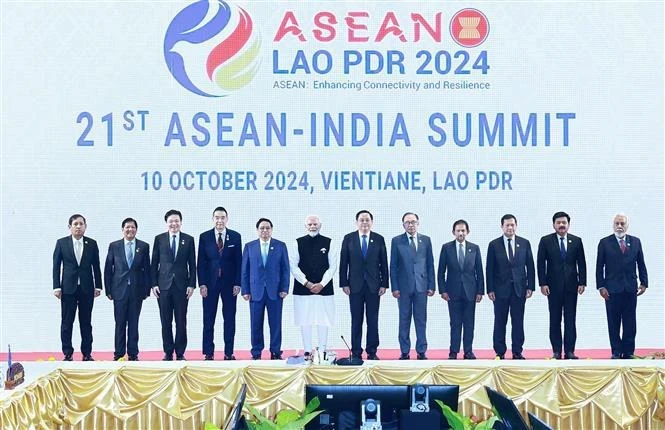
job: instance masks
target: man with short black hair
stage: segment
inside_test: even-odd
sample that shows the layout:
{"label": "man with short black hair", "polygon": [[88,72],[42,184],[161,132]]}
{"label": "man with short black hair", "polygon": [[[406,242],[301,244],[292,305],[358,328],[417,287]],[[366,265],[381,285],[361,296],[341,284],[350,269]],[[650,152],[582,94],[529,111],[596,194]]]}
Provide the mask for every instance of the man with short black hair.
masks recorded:
{"label": "man with short black hair", "polygon": [[508,317],[510,313],[511,321],[512,359],[526,359],[523,355],[524,333],[524,314],[526,300],[531,297],[535,287],[535,272],[532,251],[529,241],[516,235],[517,221],[515,215],[507,214],[501,218],[502,236],[490,242],[488,246],[486,276],[488,298],[494,302],[494,313],[493,348],[499,359],[504,359],[507,348],[505,339]]}
{"label": "man with short black hair", "polygon": [[270,333],[270,360],[281,360],[282,318],[283,299],[288,295],[290,275],[290,270],[287,247],[284,242],[272,238],[273,224],[268,218],[260,218],[256,224],[257,233],[259,238],[246,244],[242,256],[241,293],[250,306],[251,344],[251,354],[253,360],[260,360],[264,346],[264,317],[267,310]]}
{"label": "man with short black hair", "polygon": [[[167,232],[157,235],[154,241],[151,268],[151,278],[154,285],[152,289],[158,300],[162,330],[164,361],[172,361],[174,351],[178,360],[186,360],[184,355],[187,344],[187,314],[188,302],[196,286],[196,262],[194,237],[181,232],[182,215],[180,211],[171,209],[164,216],[167,227]],[[174,340],[172,324],[175,318],[176,333]]]}
{"label": "man with short black hair", "polygon": [[139,335],[138,324],[143,302],[150,294],[150,290],[152,286],[150,268],[150,251],[149,244],[136,238],[138,227],[137,221],[132,218],[127,218],[122,221],[122,229],[123,239],[113,242],[109,245],[104,272],[104,279],[107,297],[113,302],[115,326],[114,347],[114,360],[118,361],[127,351],[129,361],[138,361],[139,350],[138,345]]}
{"label": "man with short black hair", "polygon": [[[542,237],[538,246],[537,261],[538,278],[542,294],[547,296],[549,312],[549,336],[552,347],[554,359],[562,359],[562,346],[565,359],[578,359],[575,354],[576,332],[576,309],[578,295],[583,294],[586,286],[586,263],[583,244],[580,238],[568,233],[570,222],[570,216],[564,212],[556,212],[552,218],[554,233]],[[564,329],[562,340],[561,321],[563,313]]]}
{"label": "man with short black hair", "polygon": [[77,310],[81,335],[81,352],[83,356],[83,361],[94,361],[92,354],[92,333],[91,316],[94,300],[102,292],[102,277],[101,273],[98,247],[96,241],[84,235],[87,227],[86,219],[81,214],[74,214],[69,218],[68,225],[71,235],[58,239],[53,255],[52,279],[54,296],[60,300],[62,317],[60,330],[64,361],[72,361],[73,357],[72,334],[73,324]]}
{"label": "man with short black hair", "polygon": [[223,333],[224,345],[224,360],[235,360],[234,351],[234,340],[236,328],[236,318],[237,296],[240,292],[242,253],[241,235],[235,231],[227,228],[228,216],[226,209],[220,206],[213,211],[213,229],[203,232],[199,237],[198,260],[197,265],[199,285],[203,306],[203,323],[202,350],[205,360],[213,360],[215,348],[214,339],[214,328],[220,297],[222,302]]}
{"label": "man with short black hair", "polygon": [[373,224],[373,215],[367,210],[360,210],[355,217],[358,230],[345,235],[342,243],[340,257],[340,286],[349,298],[351,317],[351,345],[353,357],[360,358],[363,351],[362,345],[363,320],[366,316],[367,326],[366,351],[368,360],[378,360],[377,351],[379,343],[378,321],[380,298],[387,291],[389,280],[389,274],[386,245],[383,236],[371,231]]}

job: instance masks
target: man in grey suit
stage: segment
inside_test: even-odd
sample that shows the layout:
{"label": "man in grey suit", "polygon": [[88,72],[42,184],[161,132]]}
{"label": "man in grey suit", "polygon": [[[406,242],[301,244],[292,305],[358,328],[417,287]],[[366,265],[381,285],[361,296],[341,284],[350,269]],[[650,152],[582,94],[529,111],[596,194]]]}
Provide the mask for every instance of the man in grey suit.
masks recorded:
{"label": "man in grey suit", "polygon": [[[162,330],[163,348],[165,354],[163,360],[168,361],[173,360],[173,353],[175,350],[177,360],[185,360],[184,354],[187,344],[187,334],[186,325],[188,301],[192,295],[196,285],[196,263],[194,237],[181,232],[182,213],[176,210],[169,210],[164,216],[168,231],[155,237],[151,267],[151,279],[155,286],[151,289],[158,300]],[[172,326],[175,318],[176,334],[174,339]]]}
{"label": "man in grey suit", "polygon": [[426,360],[427,341],[426,336],[427,308],[427,299],[435,293],[435,276],[432,247],[430,237],[417,233],[420,219],[416,213],[407,212],[402,216],[402,222],[405,232],[393,238],[391,242],[390,276],[392,295],[398,299],[399,317],[399,332],[398,337],[401,351],[400,360],[406,360],[410,358],[409,354],[411,345],[410,336],[411,318],[414,322],[416,331],[416,345],[417,359]]}
{"label": "man in grey suit", "polygon": [[443,245],[441,251],[438,272],[439,291],[443,300],[448,302],[451,332],[449,359],[457,359],[463,329],[463,335],[464,359],[476,359],[472,347],[474,334],[475,312],[476,303],[480,302],[484,293],[484,278],[480,248],[476,245],[464,239],[470,231],[468,224],[465,220],[457,220],[453,225],[454,240]]}
{"label": "man in grey suit", "polygon": [[149,244],[136,238],[138,226],[137,221],[132,218],[125,218],[122,223],[122,229],[123,239],[112,242],[109,246],[104,271],[104,281],[107,297],[113,301],[115,326],[115,337],[114,360],[117,361],[127,353],[130,361],[138,361],[138,345],[139,335],[138,324],[143,301],[149,296],[152,285],[150,275],[150,259]]}

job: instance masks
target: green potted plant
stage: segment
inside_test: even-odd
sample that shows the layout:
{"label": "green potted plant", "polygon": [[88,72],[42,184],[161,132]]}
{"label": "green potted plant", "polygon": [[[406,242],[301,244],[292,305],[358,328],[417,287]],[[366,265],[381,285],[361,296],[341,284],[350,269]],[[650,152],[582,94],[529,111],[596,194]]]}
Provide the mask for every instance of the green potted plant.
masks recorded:
{"label": "green potted plant", "polygon": [[[245,403],[245,407],[249,412],[247,423],[250,430],[300,430],[308,423],[323,411],[316,411],[320,404],[318,397],[314,397],[306,406],[302,412],[291,409],[284,409],[279,411],[273,419],[268,418],[254,407]],[[219,427],[206,421],[204,430],[219,430]]]}

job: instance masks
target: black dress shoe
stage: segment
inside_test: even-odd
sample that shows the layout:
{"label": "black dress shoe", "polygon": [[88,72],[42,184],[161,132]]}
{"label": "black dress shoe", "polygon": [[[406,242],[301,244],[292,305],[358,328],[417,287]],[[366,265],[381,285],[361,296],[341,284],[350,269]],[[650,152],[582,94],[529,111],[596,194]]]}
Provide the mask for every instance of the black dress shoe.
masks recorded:
{"label": "black dress shoe", "polygon": [[367,356],[367,360],[380,360],[376,353],[372,353],[374,354],[368,354]]}
{"label": "black dress shoe", "polygon": [[172,361],[173,359],[173,354],[171,353],[165,353],[163,358],[162,361]]}
{"label": "black dress shoe", "polygon": [[525,360],[526,358],[520,353],[513,353],[512,358],[514,360]]}
{"label": "black dress shoe", "polygon": [[505,358],[505,354],[497,354],[495,358],[495,359],[504,360]]}
{"label": "black dress shoe", "polygon": [[635,357],[631,354],[622,354],[621,357],[623,359],[632,359]]}
{"label": "black dress shoe", "polygon": [[362,356],[359,354],[352,354],[351,357],[351,359],[356,360],[362,360]]}
{"label": "black dress shoe", "polygon": [[66,354],[63,359],[63,361],[73,361],[73,358],[72,354]]}
{"label": "black dress shoe", "polygon": [[261,360],[261,355],[253,355],[252,358],[252,360]]}
{"label": "black dress shoe", "polygon": [[177,354],[176,356],[176,360],[179,361],[186,361],[186,359],[184,355],[185,354]]}
{"label": "black dress shoe", "polygon": [[[553,353],[552,358],[552,359],[561,360],[562,358],[560,351],[559,353]],[[568,354],[567,352],[566,355]]]}
{"label": "black dress shoe", "polygon": [[464,359],[469,360],[475,360],[476,358],[475,354],[472,352],[465,352],[464,355]]}
{"label": "black dress shoe", "polygon": [[273,360],[281,360],[283,359],[281,353],[271,353],[271,355],[270,359]]}
{"label": "black dress shoe", "polygon": [[418,353],[417,356],[417,360],[426,360],[428,359],[425,353]]}
{"label": "black dress shoe", "polygon": [[128,358],[129,361],[139,361],[138,355],[129,355]]}
{"label": "black dress shoe", "polygon": [[124,357],[125,356],[115,355],[114,354],[113,361],[119,361],[120,359]]}
{"label": "black dress shoe", "polygon": [[95,361],[93,357],[90,355],[84,355],[82,359],[82,361]]}
{"label": "black dress shoe", "polygon": [[580,358],[573,353],[573,352],[566,352],[564,356],[564,359],[568,360],[572,359],[576,359]]}
{"label": "black dress shoe", "polygon": [[399,360],[409,360],[410,358],[409,354],[407,353],[402,353],[399,358]]}
{"label": "black dress shoe", "polygon": [[622,357],[621,355],[617,354],[612,354],[611,357],[611,359],[621,359]]}
{"label": "black dress shoe", "polygon": [[456,360],[457,358],[457,353],[450,352],[448,356],[448,359],[451,360]]}
{"label": "black dress shoe", "polygon": [[230,355],[224,355],[224,359],[225,361],[229,361],[236,360],[235,356],[232,354]]}
{"label": "black dress shoe", "polygon": [[206,361],[210,361],[214,360],[214,354],[205,354],[204,356],[204,360]]}

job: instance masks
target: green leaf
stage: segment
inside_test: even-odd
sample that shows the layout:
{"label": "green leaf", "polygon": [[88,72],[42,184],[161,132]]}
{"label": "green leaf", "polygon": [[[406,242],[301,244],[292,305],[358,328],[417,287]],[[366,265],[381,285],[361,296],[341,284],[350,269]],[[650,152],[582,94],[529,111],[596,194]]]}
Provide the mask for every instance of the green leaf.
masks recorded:
{"label": "green leaf", "polygon": [[306,405],[305,409],[302,413],[303,416],[313,412],[320,406],[320,401],[317,396],[310,400],[310,402]]}
{"label": "green leaf", "polygon": [[316,411],[305,415],[299,418],[299,419],[280,428],[280,430],[299,430],[304,428],[306,424],[313,420],[317,416],[324,411]]}
{"label": "green leaf", "polygon": [[469,417],[465,417],[457,412],[453,411],[449,406],[445,404],[439,399],[435,399],[438,405],[440,406],[449,426],[454,430],[467,430],[471,429],[472,422]]}
{"label": "green leaf", "polygon": [[300,418],[300,413],[294,410],[290,409],[283,409],[277,413],[275,419],[275,423],[280,429],[287,424],[294,422]]}
{"label": "green leaf", "polygon": [[221,428],[214,424],[209,422],[205,422],[204,430],[221,430],[219,429]]}
{"label": "green leaf", "polygon": [[498,417],[494,416],[492,416],[487,420],[480,422],[475,428],[475,430],[489,430],[493,429],[495,422],[499,421]]}

